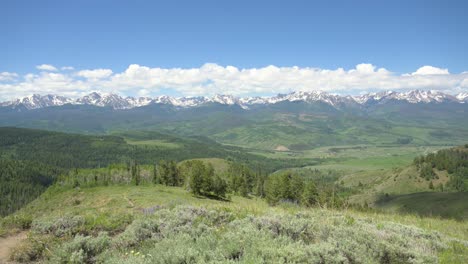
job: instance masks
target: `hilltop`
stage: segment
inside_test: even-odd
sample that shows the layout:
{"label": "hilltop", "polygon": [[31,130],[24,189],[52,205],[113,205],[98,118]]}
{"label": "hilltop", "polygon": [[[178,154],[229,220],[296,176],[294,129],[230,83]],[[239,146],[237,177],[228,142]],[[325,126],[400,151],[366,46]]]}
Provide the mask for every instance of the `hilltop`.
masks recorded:
{"label": "hilltop", "polygon": [[[11,217],[2,220],[2,227],[11,229],[31,226],[30,236],[14,251],[12,257],[17,260],[78,261],[108,263],[172,263],[184,261],[193,262],[238,262],[242,263],[287,261],[294,263],[324,261],[334,263],[349,261],[372,263],[437,263],[452,263],[466,260],[468,253],[466,249],[468,236],[466,222],[382,214],[369,214],[352,211],[338,211],[327,209],[304,209],[286,204],[279,207],[270,207],[262,200],[234,196],[229,202],[194,197],[179,187],[149,186],[111,186],[76,189],[51,188],[38,199]],[[378,243],[368,243],[364,241],[378,241]]]}

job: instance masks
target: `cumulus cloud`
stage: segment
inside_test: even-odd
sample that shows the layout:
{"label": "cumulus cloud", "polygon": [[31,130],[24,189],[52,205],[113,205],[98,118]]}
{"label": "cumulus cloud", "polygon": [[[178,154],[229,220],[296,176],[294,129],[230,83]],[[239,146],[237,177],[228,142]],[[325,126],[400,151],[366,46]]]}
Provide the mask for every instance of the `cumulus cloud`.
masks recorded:
{"label": "cumulus cloud", "polygon": [[0,72],[0,81],[11,81],[15,80],[18,76],[18,74],[9,72]]}
{"label": "cumulus cloud", "polygon": [[61,70],[65,71],[69,71],[74,70],[74,67],[70,66],[63,66],[65,67],[61,67]]}
{"label": "cumulus cloud", "polygon": [[58,71],[58,70],[55,66],[48,64],[40,64],[42,65],[38,65],[35,67],[39,70],[46,71]]}
{"label": "cumulus cloud", "polygon": [[431,66],[422,66],[424,67],[420,67],[417,71],[412,73],[412,75],[445,75],[449,74],[449,73],[448,69],[444,69]]}
{"label": "cumulus cloud", "polygon": [[75,75],[79,76],[92,80],[97,80],[109,77],[113,74],[112,70],[108,69],[97,69],[93,70],[84,70],[77,72],[77,74]]}
{"label": "cumulus cloud", "polygon": [[[355,94],[370,91],[393,90],[429,89],[453,93],[468,90],[468,72],[452,74],[447,70],[431,66],[423,66],[412,73],[398,74],[368,63],[359,64],[351,69],[326,69],[303,67],[280,67],[272,65],[260,68],[238,68],[234,66],[223,66],[212,63],[208,63],[196,68],[153,68],[136,64],[130,64],[126,70],[116,73],[109,69],[88,69],[77,71],[56,72],[44,71],[37,73],[30,73],[23,76],[11,75],[17,80],[9,79],[0,83],[0,99],[5,100],[36,93],[45,94],[49,93],[70,96],[79,96],[95,90],[120,93],[124,95],[140,96],[138,95],[152,96],[167,92],[183,95],[205,95],[222,94],[245,95],[270,95],[295,91],[306,91],[319,90],[342,94]],[[0,77],[6,80],[7,77]]]}

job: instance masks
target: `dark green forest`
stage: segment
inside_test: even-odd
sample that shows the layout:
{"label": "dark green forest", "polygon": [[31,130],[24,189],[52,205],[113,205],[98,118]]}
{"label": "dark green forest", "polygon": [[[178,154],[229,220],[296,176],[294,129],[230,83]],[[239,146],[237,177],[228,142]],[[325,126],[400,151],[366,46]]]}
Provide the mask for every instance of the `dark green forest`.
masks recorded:
{"label": "dark green forest", "polygon": [[23,161],[0,159],[0,216],[4,216],[13,212],[20,208],[25,204],[33,200],[43,192],[52,184],[57,176],[65,170],[31,161]]}
{"label": "dark green forest", "polygon": [[[247,153],[240,148],[224,146],[203,137],[181,138],[154,132],[139,132],[123,133],[118,135],[98,136],[71,134],[38,130],[6,127],[0,129],[0,158],[3,164],[1,169],[0,180],[1,189],[0,194],[0,215],[5,215],[14,211],[38,196],[55,180],[59,173],[66,171],[75,171],[80,168],[105,168],[112,164],[157,164],[161,161],[169,160],[176,162],[188,159],[216,157],[223,158],[234,163],[245,164],[246,168],[271,172],[280,168],[291,166],[303,166],[318,163],[314,160],[292,160],[271,159]],[[136,145],[128,144],[125,139],[129,137],[140,140],[160,139],[179,144],[181,148],[166,148],[158,146]],[[215,183],[224,184],[214,177]],[[181,182],[177,182],[174,186],[178,186]],[[207,189],[203,192],[213,192]],[[166,185],[173,185],[171,182]],[[249,191],[253,187],[249,186]]]}
{"label": "dark green forest", "polygon": [[450,174],[450,181],[448,182],[446,187],[457,191],[468,191],[468,144],[465,145],[460,147],[441,150],[437,152],[415,158],[413,163],[418,169],[421,177],[429,180],[438,177],[433,170],[446,171]]}

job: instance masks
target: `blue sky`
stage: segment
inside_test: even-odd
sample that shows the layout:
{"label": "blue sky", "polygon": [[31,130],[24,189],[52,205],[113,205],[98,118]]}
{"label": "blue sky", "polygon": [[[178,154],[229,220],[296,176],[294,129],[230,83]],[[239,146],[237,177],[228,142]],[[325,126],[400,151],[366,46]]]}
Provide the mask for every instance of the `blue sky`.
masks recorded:
{"label": "blue sky", "polygon": [[296,66],[335,70],[339,68],[354,69],[359,63],[369,63],[397,74],[411,73],[426,65],[448,70],[452,73],[458,74],[468,70],[468,1],[462,1],[271,1],[121,1],[117,0],[41,1],[8,0],[2,2],[0,13],[0,72],[14,73],[21,77],[29,73],[37,74],[36,66],[43,64],[53,65],[57,68],[71,66],[78,70],[93,69],[111,69],[113,73],[121,73],[128,69],[132,63],[153,68],[199,68],[206,63],[215,63],[224,67],[230,65],[243,69],[261,68],[271,65],[282,67]]}

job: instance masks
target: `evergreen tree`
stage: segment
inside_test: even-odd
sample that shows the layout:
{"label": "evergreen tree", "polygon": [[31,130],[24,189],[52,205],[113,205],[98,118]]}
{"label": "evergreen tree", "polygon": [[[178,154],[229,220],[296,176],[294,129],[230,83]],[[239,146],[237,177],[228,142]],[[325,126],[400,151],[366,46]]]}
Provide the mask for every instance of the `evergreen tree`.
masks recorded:
{"label": "evergreen tree", "polygon": [[304,183],[303,178],[295,174],[294,174],[290,176],[290,191],[291,199],[295,200],[294,201],[299,203],[301,201],[304,188]]}
{"label": "evergreen tree", "polygon": [[191,164],[189,179],[189,187],[191,192],[197,195],[201,195],[203,191],[204,179],[205,168],[203,163],[200,161],[193,161]]}
{"label": "evergreen tree", "polygon": [[306,206],[313,206],[317,204],[319,197],[318,191],[316,186],[314,182],[310,180],[305,183],[304,190],[303,190],[301,203]]}
{"label": "evergreen tree", "polygon": [[131,176],[133,181],[137,186],[140,185],[141,180],[140,169],[136,161],[134,161],[131,166]]}
{"label": "evergreen tree", "polygon": [[279,177],[275,177],[275,175],[270,175],[265,182],[265,197],[268,203],[272,205],[276,204],[281,200],[282,196],[281,194]]}
{"label": "evergreen tree", "polygon": [[202,163],[203,172],[202,175],[202,186],[201,188],[203,193],[207,194],[211,192],[213,188],[214,169],[211,163],[205,164]]}
{"label": "evergreen tree", "polygon": [[212,190],[215,195],[219,197],[225,198],[226,197],[227,185],[226,181],[219,176],[215,176],[214,180],[213,178]]}
{"label": "evergreen tree", "polygon": [[161,180],[158,173],[158,167],[155,163],[153,166],[152,176],[152,180],[154,184],[161,184]]}

